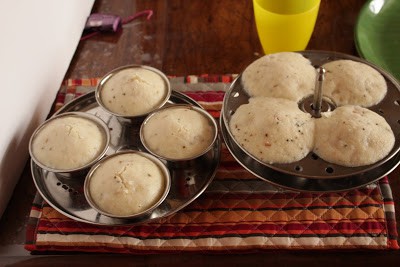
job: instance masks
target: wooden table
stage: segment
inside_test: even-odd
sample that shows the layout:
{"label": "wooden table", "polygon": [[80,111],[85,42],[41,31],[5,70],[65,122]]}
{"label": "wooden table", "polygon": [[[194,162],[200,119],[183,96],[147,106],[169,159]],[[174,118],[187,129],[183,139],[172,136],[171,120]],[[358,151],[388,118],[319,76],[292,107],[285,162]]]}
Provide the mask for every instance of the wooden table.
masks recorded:
{"label": "wooden table", "polygon": [[[147,21],[141,18],[125,26],[122,31],[116,34],[100,34],[80,43],[66,75],[65,79],[74,79],[100,77],[115,67],[128,64],[142,64],[156,67],[168,75],[213,74],[239,73],[248,65],[263,54],[256,31],[251,0],[246,0],[167,0],[97,0],[92,12],[115,14],[124,18],[138,11],[149,9],[154,11],[153,17]],[[147,266],[171,265],[178,266],[202,266],[211,264],[228,265],[259,265],[274,264],[306,266],[363,266],[380,263],[391,266],[400,263],[400,251],[318,251],[272,251],[260,254],[234,255],[146,255],[125,256],[119,255],[89,255],[35,256],[8,257],[6,261],[14,266],[75,265],[86,266],[95,262],[97,266],[119,265],[124,264]],[[322,0],[320,10],[315,28],[307,49],[334,51],[357,55],[354,42],[354,28],[359,11],[366,1],[362,0]],[[24,231],[32,200],[36,192],[31,176],[28,162],[6,211],[0,222],[0,246],[24,244]],[[398,230],[400,225],[400,181],[398,168],[389,176],[396,205]]]}

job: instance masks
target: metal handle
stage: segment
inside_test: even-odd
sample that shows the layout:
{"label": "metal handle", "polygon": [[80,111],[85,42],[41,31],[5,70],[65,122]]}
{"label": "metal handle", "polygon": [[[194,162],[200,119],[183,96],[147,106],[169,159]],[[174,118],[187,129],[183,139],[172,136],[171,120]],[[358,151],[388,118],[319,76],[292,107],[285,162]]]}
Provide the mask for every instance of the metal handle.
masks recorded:
{"label": "metal handle", "polygon": [[317,70],[317,76],[314,94],[314,98],[312,108],[313,112],[313,116],[317,118],[320,118],[321,116],[322,96],[323,82],[325,78],[325,70],[323,67],[319,67]]}

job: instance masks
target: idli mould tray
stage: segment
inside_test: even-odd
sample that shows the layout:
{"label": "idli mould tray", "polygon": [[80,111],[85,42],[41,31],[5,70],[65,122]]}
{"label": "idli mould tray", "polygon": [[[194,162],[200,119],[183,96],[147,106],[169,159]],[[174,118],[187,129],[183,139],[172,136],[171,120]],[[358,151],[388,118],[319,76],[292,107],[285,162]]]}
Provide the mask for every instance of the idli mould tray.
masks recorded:
{"label": "idli mould tray", "polygon": [[[171,178],[171,188],[165,200],[152,212],[136,218],[125,219],[110,217],[101,214],[94,210],[88,203],[84,195],[83,186],[85,177],[77,177],[71,178],[42,169],[31,160],[31,170],[34,182],[40,194],[49,205],[62,214],[72,219],[83,222],[99,225],[129,225],[146,222],[165,217],[178,211],[186,206],[202,194],[214,178],[219,164],[221,147],[221,140],[219,136],[211,150],[204,155],[183,166],[173,166],[165,162],[170,172]],[[130,149],[144,151],[144,148],[140,141],[139,134],[141,122],[136,123],[125,119],[120,119],[107,112],[97,104],[95,97],[95,92],[90,92],[71,101],[60,109],[56,114],[73,111],[79,111],[93,114],[102,119],[109,126],[111,137],[111,143],[106,155],[112,154],[118,151]],[[190,104],[201,107],[197,102],[181,93],[172,90],[170,98],[166,105],[181,104]]]}
{"label": "idli mould tray", "polygon": [[[270,164],[262,162],[249,153],[236,142],[229,128],[229,122],[231,117],[240,105],[248,103],[249,97],[243,88],[240,75],[234,80],[224,98],[222,113],[220,118],[221,132],[229,151],[242,166],[261,179],[278,186],[299,191],[324,192],[343,191],[363,186],[371,183],[385,176],[398,166],[400,162],[400,85],[390,74],[378,67],[360,58],[341,53],[322,51],[310,51],[299,51],[304,57],[308,58],[316,69],[326,63],[334,60],[347,59],[363,63],[372,67],[382,74],[387,84],[387,93],[383,100],[376,105],[368,108],[385,118],[392,129],[395,137],[395,143],[393,148],[386,157],[373,164],[359,167],[347,167],[338,165],[325,161],[311,151],[306,157],[299,161],[288,164]],[[321,108],[329,108],[332,106],[328,103],[324,103]],[[306,106],[313,102],[310,102],[301,104]]]}

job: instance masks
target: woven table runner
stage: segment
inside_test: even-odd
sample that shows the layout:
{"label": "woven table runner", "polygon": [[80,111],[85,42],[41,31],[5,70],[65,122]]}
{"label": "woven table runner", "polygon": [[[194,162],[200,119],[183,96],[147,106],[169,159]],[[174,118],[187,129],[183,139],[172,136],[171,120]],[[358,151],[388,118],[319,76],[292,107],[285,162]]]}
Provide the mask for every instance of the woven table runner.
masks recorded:
{"label": "woven table runner", "polygon": [[[364,187],[344,192],[328,193],[315,193],[295,192],[275,187],[255,177],[238,164],[223,144],[220,165],[213,181],[204,193],[182,210],[166,218],[137,225],[123,226],[100,226],[78,222],[59,213],[37,195],[32,206],[26,237],[25,249],[38,253],[44,251],[94,252],[135,254],[188,252],[219,253],[252,252],[275,249],[398,249],[396,223],[391,189],[387,177]],[[201,75],[203,76],[170,77],[171,85],[174,90],[182,92],[194,99],[212,114],[217,119],[219,115],[224,94],[236,75]],[[76,97],[94,90],[99,79],[66,80],[58,93],[55,109]]]}

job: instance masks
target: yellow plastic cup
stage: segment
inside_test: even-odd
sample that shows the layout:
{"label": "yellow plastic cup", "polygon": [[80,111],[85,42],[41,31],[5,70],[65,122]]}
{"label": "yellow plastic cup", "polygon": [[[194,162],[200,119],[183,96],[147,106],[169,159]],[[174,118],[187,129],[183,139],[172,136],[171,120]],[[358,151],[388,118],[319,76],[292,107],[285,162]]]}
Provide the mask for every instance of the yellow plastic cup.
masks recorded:
{"label": "yellow plastic cup", "polygon": [[258,35],[265,54],[287,51],[296,51],[305,50],[313,32],[320,4],[320,0],[253,0],[253,4],[256,24]]}

